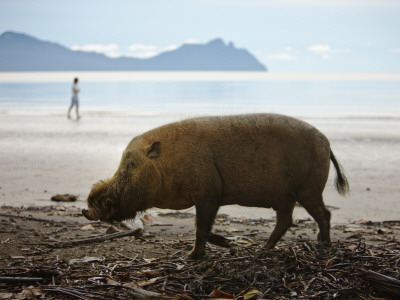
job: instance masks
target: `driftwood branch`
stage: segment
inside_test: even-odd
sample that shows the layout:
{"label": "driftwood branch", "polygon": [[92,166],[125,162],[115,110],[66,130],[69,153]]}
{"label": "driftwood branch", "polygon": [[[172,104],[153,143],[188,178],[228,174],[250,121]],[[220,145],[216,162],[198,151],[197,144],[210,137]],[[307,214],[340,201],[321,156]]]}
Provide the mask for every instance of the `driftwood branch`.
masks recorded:
{"label": "driftwood branch", "polygon": [[31,283],[42,282],[43,280],[43,278],[39,277],[0,277],[0,283]]}
{"label": "driftwood branch", "polygon": [[39,218],[30,216],[23,215],[19,215],[4,213],[0,213],[0,216],[4,217],[13,218],[25,219],[25,220],[41,222],[54,223],[65,223],[65,221],[60,221],[43,218]]}
{"label": "driftwood branch", "polygon": [[49,246],[55,248],[61,248],[92,243],[102,242],[106,240],[111,240],[117,238],[119,238],[129,236],[133,236],[138,237],[141,233],[142,229],[134,229],[136,230],[131,230],[127,231],[119,232],[112,234],[103,235],[101,236],[84,239],[72,240],[73,241],[58,242],[54,244],[50,244]]}
{"label": "driftwood branch", "polygon": [[369,270],[365,272],[365,278],[372,286],[393,296],[395,296],[400,297],[400,281],[392,277],[388,276]]}
{"label": "driftwood branch", "polygon": [[85,300],[87,298],[85,294],[74,290],[70,288],[60,287],[50,287],[43,288],[43,291],[49,293],[59,293],[63,294],[76,298]]}
{"label": "driftwood branch", "polygon": [[[93,291],[93,287],[88,287],[72,286],[68,287],[56,286],[43,286],[43,291],[49,293],[58,293],[63,294],[80,299],[88,299],[88,297],[102,298],[106,299],[110,296],[105,293],[97,292]],[[128,287],[123,285],[117,284],[105,284],[97,287],[105,288],[116,289],[116,288],[128,290],[130,295],[134,299],[164,299],[162,295],[158,293],[154,292],[148,291],[139,287]],[[113,299],[119,299],[117,298],[111,297]]]}
{"label": "driftwood branch", "polygon": [[102,285],[104,286],[108,286],[108,287],[125,289],[129,290],[132,295],[139,299],[141,299],[149,297],[155,297],[160,296],[160,294],[155,292],[145,290],[145,289],[138,287],[131,287],[125,286],[121,284],[116,284],[118,285]]}

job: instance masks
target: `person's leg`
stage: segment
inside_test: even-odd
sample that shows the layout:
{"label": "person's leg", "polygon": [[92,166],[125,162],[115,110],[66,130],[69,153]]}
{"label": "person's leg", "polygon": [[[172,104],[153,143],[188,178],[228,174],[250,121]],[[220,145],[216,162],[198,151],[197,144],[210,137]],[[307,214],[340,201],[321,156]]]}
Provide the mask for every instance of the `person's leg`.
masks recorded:
{"label": "person's leg", "polygon": [[67,116],[69,120],[70,118],[71,120],[71,115],[70,114],[73,107],[73,102],[71,102],[71,104],[68,110]]}
{"label": "person's leg", "polygon": [[80,118],[79,113],[79,101],[78,97],[76,97],[75,102],[76,107],[76,111],[77,119],[79,119]]}

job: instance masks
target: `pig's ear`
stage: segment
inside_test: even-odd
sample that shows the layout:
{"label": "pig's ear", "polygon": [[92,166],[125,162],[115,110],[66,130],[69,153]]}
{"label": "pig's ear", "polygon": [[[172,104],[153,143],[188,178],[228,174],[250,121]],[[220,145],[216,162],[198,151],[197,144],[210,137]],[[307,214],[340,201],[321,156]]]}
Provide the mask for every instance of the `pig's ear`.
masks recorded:
{"label": "pig's ear", "polygon": [[161,142],[157,141],[150,145],[151,146],[146,147],[147,155],[147,157],[151,158],[155,158],[159,156],[161,152]]}

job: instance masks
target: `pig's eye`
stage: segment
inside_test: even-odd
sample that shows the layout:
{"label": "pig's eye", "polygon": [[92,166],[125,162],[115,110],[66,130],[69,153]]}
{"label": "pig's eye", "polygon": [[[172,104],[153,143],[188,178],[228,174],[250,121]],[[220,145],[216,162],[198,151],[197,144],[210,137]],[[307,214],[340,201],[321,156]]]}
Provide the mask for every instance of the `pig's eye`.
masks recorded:
{"label": "pig's eye", "polygon": [[135,167],[135,164],[133,162],[129,162],[128,164],[127,162],[127,169],[130,169]]}

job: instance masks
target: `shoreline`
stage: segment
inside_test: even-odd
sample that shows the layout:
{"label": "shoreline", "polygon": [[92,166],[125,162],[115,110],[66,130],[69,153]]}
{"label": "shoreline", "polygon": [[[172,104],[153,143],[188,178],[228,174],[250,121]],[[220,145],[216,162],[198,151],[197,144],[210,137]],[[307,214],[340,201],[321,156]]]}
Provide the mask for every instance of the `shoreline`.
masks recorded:
{"label": "shoreline", "polygon": [[[400,122],[400,109],[384,110],[381,111],[369,108],[358,111],[355,109],[338,111],[337,108],[330,112],[329,107],[323,111],[312,107],[307,111],[295,105],[288,113],[282,113],[282,108],[278,109],[271,108],[269,111],[241,111],[212,112],[199,110],[199,111],[164,110],[160,111],[154,110],[142,110],[139,112],[131,105],[124,104],[116,105],[107,104],[103,105],[93,105],[87,104],[79,110],[83,118],[89,120],[98,120],[111,119],[132,121],[134,119],[169,119],[173,121],[203,116],[230,115],[237,115],[251,113],[267,113],[284,114],[310,122]],[[4,118],[60,118],[64,119],[66,115],[66,104],[35,103],[3,102],[0,102],[0,115]],[[76,121],[73,114],[73,118],[69,121]]]}

